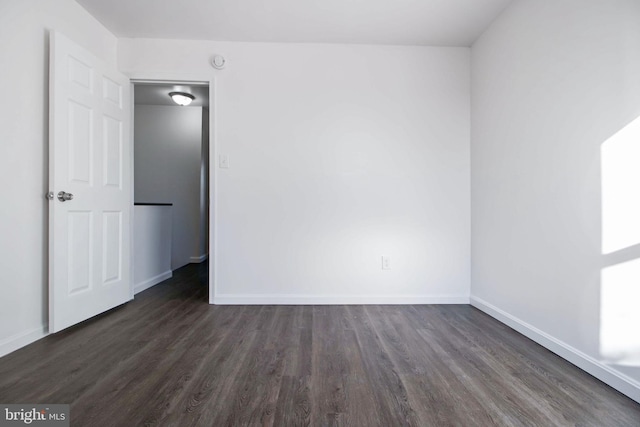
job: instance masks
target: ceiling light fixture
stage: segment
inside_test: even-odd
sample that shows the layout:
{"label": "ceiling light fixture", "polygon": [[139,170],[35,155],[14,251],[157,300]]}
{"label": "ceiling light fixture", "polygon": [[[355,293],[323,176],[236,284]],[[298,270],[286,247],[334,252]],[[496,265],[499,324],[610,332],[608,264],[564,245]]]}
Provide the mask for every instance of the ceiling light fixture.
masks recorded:
{"label": "ceiling light fixture", "polygon": [[196,98],[191,94],[183,92],[170,92],[169,95],[175,103],[181,106],[187,106]]}

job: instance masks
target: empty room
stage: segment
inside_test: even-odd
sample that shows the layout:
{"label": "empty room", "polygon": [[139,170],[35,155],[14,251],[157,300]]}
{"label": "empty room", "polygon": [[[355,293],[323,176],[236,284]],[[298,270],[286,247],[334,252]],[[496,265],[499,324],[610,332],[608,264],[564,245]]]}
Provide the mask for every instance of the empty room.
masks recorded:
{"label": "empty room", "polygon": [[0,106],[0,176],[7,186],[0,214],[0,425],[103,426],[523,426],[640,426],[640,0],[333,0],[311,1],[277,0],[0,0],[0,72],[5,100]]}

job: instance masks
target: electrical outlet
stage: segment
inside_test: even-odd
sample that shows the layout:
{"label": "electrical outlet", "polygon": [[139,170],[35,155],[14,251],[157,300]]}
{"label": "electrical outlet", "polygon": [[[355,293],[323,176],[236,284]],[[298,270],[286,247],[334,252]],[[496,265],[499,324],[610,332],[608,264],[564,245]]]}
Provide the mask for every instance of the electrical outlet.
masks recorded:
{"label": "electrical outlet", "polygon": [[391,261],[389,256],[382,256],[382,269],[385,270],[390,270],[391,268]]}

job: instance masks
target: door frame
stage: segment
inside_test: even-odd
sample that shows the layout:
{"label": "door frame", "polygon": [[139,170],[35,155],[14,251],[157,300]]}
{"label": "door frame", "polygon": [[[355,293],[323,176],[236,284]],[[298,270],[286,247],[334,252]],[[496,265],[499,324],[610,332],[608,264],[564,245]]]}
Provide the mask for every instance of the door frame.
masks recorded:
{"label": "door frame", "polygon": [[[169,84],[181,84],[186,85],[193,84],[208,85],[209,89],[209,184],[208,188],[209,202],[209,244],[208,249],[209,271],[208,283],[209,293],[209,304],[216,304],[216,296],[217,272],[216,266],[217,242],[217,175],[216,160],[218,156],[216,134],[217,127],[216,118],[216,82],[215,77],[209,73],[172,73],[124,72],[129,77],[131,94],[130,100],[131,114],[130,138],[132,142],[129,155],[131,159],[131,173],[134,177],[134,116],[135,112],[134,97],[134,84],[146,83]],[[132,279],[130,290],[132,299],[134,294],[133,271],[134,265],[133,261],[134,227],[133,227],[135,211],[132,205],[131,210],[131,275]],[[134,182],[132,178],[132,195]]]}

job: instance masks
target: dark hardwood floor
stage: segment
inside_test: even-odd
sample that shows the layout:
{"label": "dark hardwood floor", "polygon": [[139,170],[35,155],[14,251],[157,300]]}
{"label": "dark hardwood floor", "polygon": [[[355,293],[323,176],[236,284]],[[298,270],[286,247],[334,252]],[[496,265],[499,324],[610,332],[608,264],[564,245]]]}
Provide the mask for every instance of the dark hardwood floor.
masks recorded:
{"label": "dark hardwood floor", "polygon": [[70,403],[72,426],[228,426],[261,425],[288,426],[308,425],[397,426],[464,426],[521,425],[640,426],[640,406],[636,403],[519,334],[470,306],[208,306],[203,268],[191,265],[177,271],[174,278],[136,296],[134,301],[56,335],[48,337],[0,359],[0,403]]}

